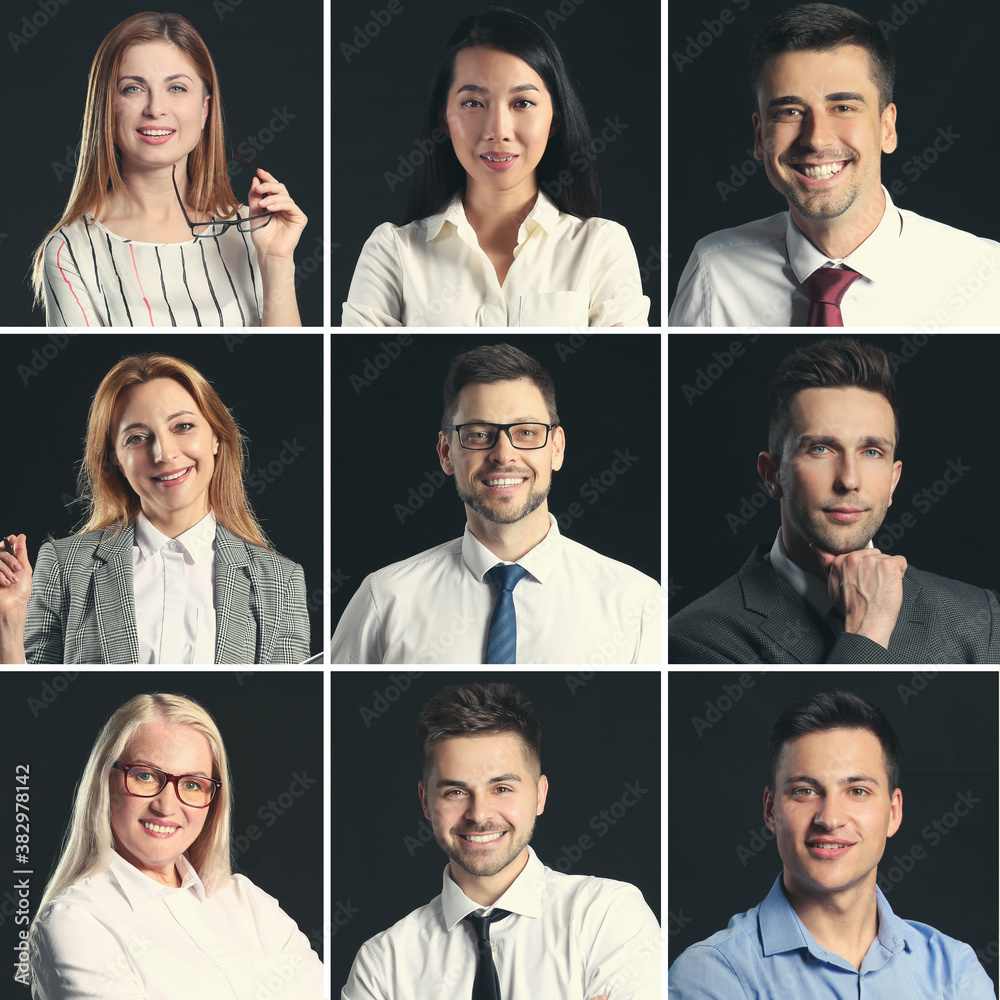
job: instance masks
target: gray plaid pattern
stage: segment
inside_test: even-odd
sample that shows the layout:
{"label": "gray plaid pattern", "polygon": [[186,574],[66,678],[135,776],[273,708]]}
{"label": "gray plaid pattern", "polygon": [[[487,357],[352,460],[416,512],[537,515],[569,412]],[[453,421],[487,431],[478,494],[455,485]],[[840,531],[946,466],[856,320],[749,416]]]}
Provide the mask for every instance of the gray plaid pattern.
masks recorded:
{"label": "gray plaid pattern", "polygon": [[[129,664],[138,662],[139,648],[135,617],[132,554],[135,529],[131,526],[117,533],[109,529],[42,543],[34,569],[25,633],[25,651],[29,664]],[[216,664],[298,664],[309,656],[309,627],[304,576],[301,565],[243,540],[218,524],[216,531]]]}
{"label": "gray plaid pattern", "polygon": [[867,637],[846,633],[835,635],[811,607],[763,558],[771,546],[759,545],[738,573],[670,618],[668,625],[668,662],[675,664],[767,663],[914,664],[944,663],[961,664],[1000,663],[1000,604],[993,592],[909,567],[903,579],[903,601],[888,651]]}

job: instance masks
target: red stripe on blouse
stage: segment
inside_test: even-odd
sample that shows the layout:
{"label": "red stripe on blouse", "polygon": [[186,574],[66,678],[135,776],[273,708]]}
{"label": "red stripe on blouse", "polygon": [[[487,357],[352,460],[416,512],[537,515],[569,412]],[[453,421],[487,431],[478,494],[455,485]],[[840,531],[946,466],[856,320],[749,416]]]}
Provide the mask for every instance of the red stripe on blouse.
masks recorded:
{"label": "red stripe on blouse", "polygon": [[155,322],[153,320],[151,309],[148,300],[145,296],[141,281],[139,277],[137,267],[134,256],[134,249],[130,241],[129,246],[130,252],[137,281],[140,287],[140,291],[143,297],[143,301],[147,308],[151,326],[155,326]]}
{"label": "red stripe on blouse", "polygon": [[64,281],[69,289],[82,313],[86,324],[89,328],[89,321],[86,313],[65,273],[61,267],[59,260],[62,248],[66,245],[63,241],[57,251],[56,262]]}

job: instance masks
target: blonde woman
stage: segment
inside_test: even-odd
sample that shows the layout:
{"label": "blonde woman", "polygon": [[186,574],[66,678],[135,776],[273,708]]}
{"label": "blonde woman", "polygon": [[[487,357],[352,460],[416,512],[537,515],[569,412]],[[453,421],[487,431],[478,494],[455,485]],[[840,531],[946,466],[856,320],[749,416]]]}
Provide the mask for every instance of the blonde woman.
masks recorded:
{"label": "blonde woman", "polygon": [[113,714],[98,736],[78,786],[64,850],[44,893],[28,939],[33,1000],[68,1000],[79,997],[141,997],[145,1000],[199,1000],[266,995],[284,1000],[318,1000],[323,994],[322,965],[303,934],[275,900],[242,875],[233,874],[230,859],[231,778],[223,741],[211,716],[193,700],[169,693],[136,695]]}
{"label": "blonde woman", "polygon": [[309,656],[309,629],[303,568],[273,551],[249,507],[243,483],[246,446],[232,416],[205,377],[189,363],[160,353],[123,358],[104,377],[91,404],[82,474],[90,515],[79,534],[42,544],[34,571],[28,559],[25,535],[7,536],[0,557],[0,662],[60,664],[96,663],[245,664],[300,663]]}
{"label": "blonde woman", "polygon": [[246,206],[240,204],[229,182],[221,101],[215,68],[205,43],[187,20],[177,14],[144,12],[126,19],[109,33],[98,50],[91,69],[77,172],[66,210],[35,253],[33,280],[36,303],[43,301],[48,326],[207,326],[212,327],[301,326],[294,284],[293,252],[307,219],[278,180],[262,168],[255,168]]}

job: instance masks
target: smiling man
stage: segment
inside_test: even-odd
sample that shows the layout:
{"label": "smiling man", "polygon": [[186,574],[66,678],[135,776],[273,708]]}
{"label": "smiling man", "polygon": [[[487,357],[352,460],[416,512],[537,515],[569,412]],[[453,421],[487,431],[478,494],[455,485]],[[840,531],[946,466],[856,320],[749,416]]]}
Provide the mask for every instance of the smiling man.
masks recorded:
{"label": "smiling man", "polygon": [[660,927],[638,889],[627,883],[589,876],[562,874],[544,866],[529,845],[537,818],[545,808],[549,785],[540,763],[541,728],[529,699],[508,684],[464,684],[443,689],[425,705],[416,724],[422,752],[422,776],[417,792],[436,841],[449,858],[440,895],[361,946],[341,1000],[470,1000],[514,1000],[531,997],[547,1000],[658,1000],[660,993]]}
{"label": "smiling man", "polygon": [[885,352],[852,339],[831,339],[797,350],[782,362],[770,389],[769,451],[758,454],[757,469],[771,497],[781,503],[781,527],[769,551],[760,544],[737,574],[673,616],[668,625],[670,663],[1000,663],[1000,605],[992,592],[913,568],[903,556],[889,556],[872,546],[902,474],[902,462],[894,458],[899,438],[898,404],[893,376]]}
{"label": "smiling man", "polygon": [[768,744],[768,779],[763,798],[764,820],[775,839],[783,868],[763,903],[731,918],[728,928],[685,950],[671,967],[668,980],[670,1000],[819,1000],[835,996],[894,1000],[994,1000],[993,986],[972,948],[924,924],[897,918],[877,883],[877,864],[903,819],[899,743],[883,712],[854,694],[834,690],[790,706],[771,725]]}
{"label": "smiling man", "polygon": [[881,156],[897,150],[897,109],[892,101],[895,59],[878,26],[852,11],[828,4],[802,4],[769,21],[755,39],[751,52],[751,82],[756,108],[753,117],[755,158],[762,160],[768,180],[787,201],[788,211],[704,238],[697,243],[680,280],[668,322],[674,326],[952,326],[995,326],[1000,310],[1000,245],[895,207],[881,180]]}
{"label": "smiling man", "polygon": [[557,417],[553,379],[535,359],[505,343],[471,350],[454,359],[445,382],[443,415],[436,450],[443,471],[453,478],[468,519],[464,536],[368,575],[346,609],[332,640],[333,663],[660,663],[660,587],[652,578],[562,536],[546,502],[554,473],[563,466],[567,436]]}

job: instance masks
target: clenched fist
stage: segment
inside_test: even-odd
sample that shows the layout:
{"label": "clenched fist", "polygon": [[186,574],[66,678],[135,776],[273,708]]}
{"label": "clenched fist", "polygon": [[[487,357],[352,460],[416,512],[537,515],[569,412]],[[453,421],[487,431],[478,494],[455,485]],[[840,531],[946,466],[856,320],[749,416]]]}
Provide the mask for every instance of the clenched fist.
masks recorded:
{"label": "clenched fist", "polygon": [[903,597],[902,580],[907,568],[905,557],[886,555],[876,548],[867,548],[836,555],[810,543],[810,547],[815,553],[827,575],[829,595],[832,601],[845,616],[845,632],[864,635],[888,649],[889,641],[897,620]]}

